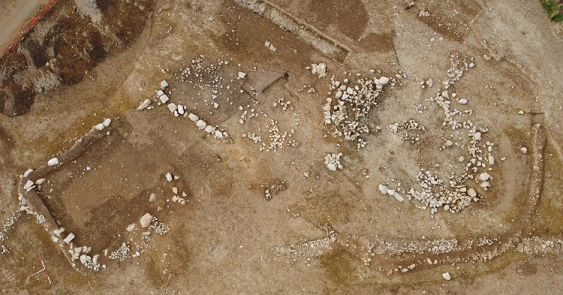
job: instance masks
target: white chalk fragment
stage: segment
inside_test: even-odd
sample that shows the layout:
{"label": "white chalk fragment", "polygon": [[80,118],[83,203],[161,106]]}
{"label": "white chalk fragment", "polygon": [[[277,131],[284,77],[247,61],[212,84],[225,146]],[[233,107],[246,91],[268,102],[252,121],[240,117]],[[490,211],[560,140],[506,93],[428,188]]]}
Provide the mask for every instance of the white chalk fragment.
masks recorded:
{"label": "white chalk fragment", "polygon": [[202,120],[198,120],[196,123],[196,126],[200,129],[204,129],[207,125],[207,123],[206,122]]}
{"label": "white chalk fragment", "polygon": [[178,105],[177,110],[180,115],[184,115],[185,111],[184,113],[184,106],[180,105]]}
{"label": "white chalk fragment", "polygon": [[25,171],[23,175],[25,177],[27,177],[33,170],[34,169],[29,169]]}
{"label": "white chalk fragment", "polygon": [[491,155],[489,155],[488,158],[489,165],[493,165],[495,164],[495,160],[493,156]]}
{"label": "white chalk fragment", "polygon": [[244,79],[246,77],[246,73],[242,72],[238,72],[238,79]]}
{"label": "white chalk fragment", "polygon": [[463,105],[467,104],[468,100],[467,102],[467,99],[461,99],[460,98],[459,103]]}
{"label": "white chalk fragment", "polygon": [[312,74],[318,74],[320,79],[321,78],[325,76],[326,76],[326,64],[324,63],[321,63],[317,64],[312,64],[311,68]]}
{"label": "white chalk fragment", "polygon": [[451,277],[449,273],[447,272],[446,272],[442,274],[442,276],[444,279],[449,281],[450,279],[451,281]]}
{"label": "white chalk fragment", "polygon": [[59,162],[58,158],[53,158],[49,160],[47,164],[49,165],[47,166],[54,166],[59,164]]}
{"label": "white chalk fragment", "polygon": [[107,118],[102,122],[104,123],[102,123],[104,127],[108,127],[110,125],[111,121],[111,119]]}
{"label": "white chalk fragment", "polygon": [[378,187],[381,192],[381,193],[386,194],[387,194],[388,190],[389,190],[388,187],[385,186],[381,184],[380,183],[379,187]]}
{"label": "white chalk fragment", "polygon": [[331,171],[336,171],[336,169],[337,169],[335,164],[331,163],[329,163],[328,165],[327,163],[327,168]]}
{"label": "white chalk fragment", "polygon": [[388,83],[390,79],[387,77],[382,76],[379,80],[378,80],[381,85],[386,85]]}
{"label": "white chalk fragment", "polygon": [[156,199],[156,195],[153,193],[152,192],[149,198],[149,202],[154,202]]}
{"label": "white chalk fragment", "polygon": [[84,254],[80,256],[80,260],[82,264],[85,264],[91,260],[91,257],[88,255]]}
{"label": "white chalk fragment", "polygon": [[166,80],[162,80],[164,81],[161,81],[160,85],[161,89],[166,89],[164,88],[168,87],[169,84],[168,83]]}
{"label": "white chalk fragment", "polygon": [[195,123],[196,122],[199,120],[199,117],[196,115],[192,113],[191,112],[188,116],[189,119]]}
{"label": "white chalk fragment", "polygon": [[57,237],[61,237],[61,233],[62,233],[66,230],[62,227],[57,230],[55,230],[53,231]]}
{"label": "white chalk fragment", "polygon": [[95,125],[94,128],[95,129],[99,131],[102,131],[105,127],[103,123],[102,123]]}
{"label": "white chalk fragment", "polygon": [[527,148],[525,147],[523,147],[519,150],[523,153],[526,154],[527,152]]}
{"label": "white chalk fragment", "polygon": [[474,189],[473,188],[470,188],[467,190],[467,194],[471,197],[473,198],[477,196],[477,195]]}
{"label": "white chalk fragment", "polygon": [[150,99],[145,99],[139,106],[137,109],[139,110],[139,111],[144,109],[148,107],[149,106],[151,102]]}
{"label": "white chalk fragment", "polygon": [[219,139],[223,138],[223,133],[221,131],[217,130],[215,132],[215,137]]}
{"label": "white chalk fragment", "polygon": [[128,225],[126,229],[126,230],[130,232],[134,230],[136,226],[136,225],[137,224],[133,223],[129,225]]}
{"label": "white chalk fragment", "polygon": [[35,183],[33,181],[29,180],[27,180],[27,181],[23,188],[25,190],[27,190],[33,187]]}
{"label": "white chalk fragment", "polygon": [[404,199],[401,195],[396,192],[392,195],[399,201],[402,202],[404,201]]}
{"label": "white chalk fragment", "polygon": [[168,107],[170,111],[170,112],[174,113],[177,109],[177,108],[176,104],[172,103],[171,103],[167,105],[169,106]]}
{"label": "white chalk fragment", "polygon": [[173,179],[172,175],[170,174],[172,173],[167,173],[166,176],[166,180],[169,182],[171,182]]}
{"label": "white chalk fragment", "polygon": [[159,98],[162,104],[163,102],[163,104],[169,101],[169,97],[165,94],[159,97]]}
{"label": "white chalk fragment", "polygon": [[216,128],[211,125],[207,125],[209,126],[206,126],[204,130],[208,133],[212,133],[215,129]]}
{"label": "white chalk fragment", "polygon": [[147,213],[141,217],[140,222],[140,223],[143,228],[147,228],[150,224],[152,220],[152,215],[148,213]]}
{"label": "white chalk fragment", "polygon": [[159,97],[165,94],[162,90],[158,90],[157,93],[157,97]]}
{"label": "white chalk fragment", "polygon": [[483,174],[482,172],[479,176],[479,179],[482,181],[486,181],[490,179],[491,176],[488,173],[484,172]]}
{"label": "white chalk fragment", "polygon": [[75,237],[76,236],[72,233],[71,233],[63,240],[66,244],[70,244]]}

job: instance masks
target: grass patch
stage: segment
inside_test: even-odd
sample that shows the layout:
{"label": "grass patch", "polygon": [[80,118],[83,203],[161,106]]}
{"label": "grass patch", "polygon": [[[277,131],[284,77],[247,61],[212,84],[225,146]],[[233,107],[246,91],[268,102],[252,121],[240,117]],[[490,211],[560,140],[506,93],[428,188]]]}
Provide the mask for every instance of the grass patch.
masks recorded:
{"label": "grass patch", "polygon": [[561,3],[557,3],[556,4],[554,0],[540,0],[540,2],[547,13],[550,20],[554,22],[560,23],[563,22],[563,16],[562,7]]}

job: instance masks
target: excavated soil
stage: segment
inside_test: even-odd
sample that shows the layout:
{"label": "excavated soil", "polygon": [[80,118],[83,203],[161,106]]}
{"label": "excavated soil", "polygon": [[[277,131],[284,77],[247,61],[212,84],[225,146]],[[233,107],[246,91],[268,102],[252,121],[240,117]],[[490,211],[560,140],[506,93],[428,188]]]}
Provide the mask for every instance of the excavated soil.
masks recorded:
{"label": "excavated soil", "polygon": [[[0,239],[0,290],[6,294],[65,293],[111,294],[232,293],[395,294],[508,293],[531,294],[561,292],[563,236],[561,189],[561,80],[563,47],[558,25],[549,23],[539,2],[515,3],[504,1],[284,1],[80,1],[62,0],[21,43],[20,47],[0,61],[0,218],[7,221]],[[70,260],[65,242],[53,242],[53,232],[42,231],[41,217],[28,214],[18,196],[27,180],[24,171],[44,167],[51,158],[67,159],[65,152],[104,119],[112,118],[100,139],[41,177],[45,182],[32,188],[58,226],[76,235],[72,247],[91,246],[90,256],[99,254],[100,271],[89,269],[79,260]],[[359,136],[366,145],[334,135],[335,125],[326,123],[323,107],[331,97],[331,112],[336,104],[334,80],[351,86],[349,94],[361,79],[375,79],[390,77],[367,116],[360,120],[370,131]],[[416,179],[427,171],[445,181],[433,192],[474,189],[478,196],[457,213],[439,205],[434,215],[428,205],[409,196],[409,189],[424,191],[424,185]],[[208,124],[226,132],[220,139],[196,127],[187,114],[192,112]],[[341,152],[342,169],[329,170],[324,157]],[[53,284],[42,274],[27,278],[42,267],[36,253],[41,253]],[[325,63],[328,73],[324,77],[311,73],[311,64]],[[469,163],[468,149],[476,142],[480,150],[474,158],[485,166]],[[404,196],[403,203],[379,190],[382,184]],[[109,258],[125,244],[131,249],[123,260]],[[142,228],[139,220],[146,212],[155,217],[150,228]],[[186,107],[185,115],[170,112],[169,102]],[[468,126],[455,129],[447,120],[449,115]],[[171,100],[163,105],[155,93],[162,89]],[[146,99],[151,101],[149,109],[136,109]],[[487,171],[489,187],[477,178]],[[459,183],[449,183],[462,175],[473,175]],[[475,142],[474,125],[482,138]],[[160,89],[163,79],[170,85]]]}

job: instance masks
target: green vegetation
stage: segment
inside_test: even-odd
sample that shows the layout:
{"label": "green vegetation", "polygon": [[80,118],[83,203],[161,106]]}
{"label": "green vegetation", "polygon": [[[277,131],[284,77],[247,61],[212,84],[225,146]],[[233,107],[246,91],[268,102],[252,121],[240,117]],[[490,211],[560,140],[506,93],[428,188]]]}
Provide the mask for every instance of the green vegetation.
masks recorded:
{"label": "green vegetation", "polygon": [[561,3],[555,3],[554,0],[540,0],[540,2],[546,11],[551,21],[560,23],[563,22],[563,18],[562,7]]}

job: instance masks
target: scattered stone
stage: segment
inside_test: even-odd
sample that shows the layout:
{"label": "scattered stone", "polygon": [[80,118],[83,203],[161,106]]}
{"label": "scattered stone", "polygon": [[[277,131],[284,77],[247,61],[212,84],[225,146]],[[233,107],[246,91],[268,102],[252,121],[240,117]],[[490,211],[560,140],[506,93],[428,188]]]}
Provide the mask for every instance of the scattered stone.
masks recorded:
{"label": "scattered stone", "polygon": [[116,260],[123,261],[129,256],[130,248],[126,243],[123,243],[122,246],[110,254],[109,258],[113,260]]}
{"label": "scattered stone", "polygon": [[318,74],[319,78],[326,76],[327,69],[325,63],[320,63],[318,64],[312,64],[311,68],[312,74]]}
{"label": "scattered stone", "polygon": [[489,165],[493,165],[495,164],[495,160],[493,156],[492,155],[488,155],[488,159]]}
{"label": "scattered stone", "polygon": [[159,97],[159,98],[162,104],[167,103],[169,101],[169,97],[165,94],[164,94]]}
{"label": "scattered stone", "polygon": [[215,127],[214,127],[210,125],[206,126],[204,130],[208,133],[213,133],[211,132],[215,131]]}
{"label": "scattered stone", "polygon": [[84,254],[80,256],[80,260],[82,264],[85,264],[91,260],[91,257],[85,254]]}
{"label": "scattered stone", "polygon": [[54,230],[55,235],[60,238],[62,233],[66,230],[62,227],[57,230]]}
{"label": "scattered stone", "polygon": [[200,119],[200,121],[199,119],[196,123],[196,126],[200,129],[204,129],[207,125],[208,124],[204,121]]}
{"label": "scattered stone", "polygon": [[388,187],[385,186],[381,184],[380,183],[379,187],[378,187],[381,192],[381,193],[386,194],[387,194],[388,190],[389,190]]}
{"label": "scattered stone", "polygon": [[244,79],[246,77],[246,73],[242,72],[238,72],[238,79]]}
{"label": "scattered stone", "polygon": [[479,179],[482,181],[486,181],[490,179],[491,177],[488,173],[484,172],[485,173],[481,173],[479,176]]}
{"label": "scattered stone", "polygon": [[111,120],[110,118],[106,118],[103,122],[103,126],[106,127],[108,127],[110,125],[111,121]]}
{"label": "scattered stone", "polygon": [[25,177],[27,177],[33,170],[34,169],[29,169],[25,171],[23,175]]}
{"label": "scattered stone", "polygon": [[126,229],[126,230],[130,232],[134,230],[136,226],[136,225],[137,224],[133,223],[129,225],[128,225]]}
{"label": "scattered stone", "polygon": [[151,214],[147,213],[141,217],[140,222],[141,226],[144,228],[150,227],[149,226],[151,222],[153,218]]}
{"label": "scattered stone", "polygon": [[338,169],[343,169],[343,167],[340,162],[340,159],[342,155],[342,153],[337,153],[339,154],[334,153],[333,154],[329,154],[326,156],[325,157],[325,164],[329,170],[334,171],[335,171]]}
{"label": "scattered stone", "polygon": [[169,109],[171,113],[173,113],[179,108],[175,105],[177,104],[171,103],[169,104],[168,105],[168,109]]}
{"label": "scattered stone", "polygon": [[167,87],[168,87],[169,84],[168,83],[166,80],[162,80],[164,81],[161,81],[160,86],[162,90],[163,88],[163,90]]}
{"label": "scattered stone", "polygon": [[[399,201],[402,202],[404,201],[404,199],[401,195],[396,192],[395,191],[392,195]],[[390,189],[389,191],[391,191]]]}
{"label": "scattered stone", "polygon": [[141,103],[137,109],[140,111],[146,108],[150,105],[151,101],[150,99],[146,99],[142,102]]}
{"label": "scattered stone", "polygon": [[172,182],[173,178],[171,174],[172,173],[167,173],[166,175],[166,179],[168,182]]}
{"label": "scattered stone", "polygon": [[95,125],[94,128],[95,129],[99,131],[101,131],[105,128],[103,124],[104,123],[100,123],[100,124]]}
{"label": "scattered stone", "polygon": [[72,233],[70,233],[64,240],[64,241],[66,244],[70,244],[75,237],[76,236]]}
{"label": "scattered stone", "polygon": [[49,165],[47,166],[54,166],[59,164],[59,162],[58,158],[53,158],[49,160],[47,164]]}
{"label": "scattered stone", "polygon": [[523,153],[526,154],[527,152],[527,148],[525,147],[523,147],[519,150]]}
{"label": "scattered stone", "polygon": [[192,113],[190,113],[189,115],[188,113],[188,118],[193,122],[195,123],[196,122],[199,120],[199,117],[196,115]]}
{"label": "scattered stone", "polygon": [[32,188],[33,187],[35,183],[33,181],[29,180],[27,180],[27,181],[23,188],[24,190],[28,190]]}
{"label": "scattered stone", "polygon": [[442,277],[446,280],[448,281],[451,280],[451,277],[449,273],[447,272],[446,272],[442,274]]}

